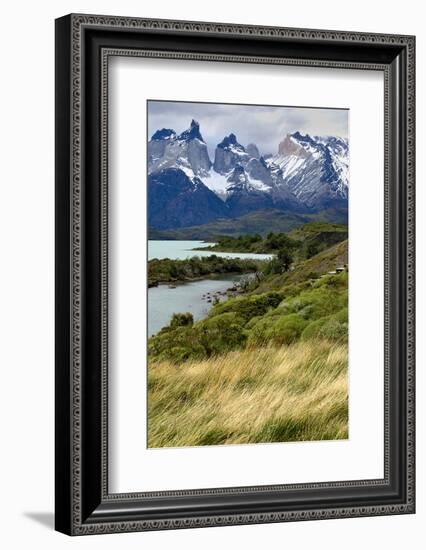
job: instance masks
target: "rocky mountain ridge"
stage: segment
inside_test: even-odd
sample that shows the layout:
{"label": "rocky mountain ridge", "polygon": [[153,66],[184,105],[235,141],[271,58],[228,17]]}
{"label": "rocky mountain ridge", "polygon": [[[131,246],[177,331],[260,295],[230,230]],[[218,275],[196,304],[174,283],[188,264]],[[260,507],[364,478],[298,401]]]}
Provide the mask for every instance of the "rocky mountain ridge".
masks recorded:
{"label": "rocky mountain ridge", "polygon": [[349,157],[347,140],[332,136],[316,136],[304,135],[299,132],[287,134],[278,146],[276,155],[262,155],[254,142],[244,147],[232,132],[217,144],[212,162],[198,122],[192,119],[189,128],[180,134],[169,128],[158,129],[152,136],[148,144],[148,192],[149,225],[159,229],[175,228],[207,223],[219,218],[233,218],[258,210],[272,208],[302,213],[314,212],[330,208],[347,209],[348,195],[348,171]]}

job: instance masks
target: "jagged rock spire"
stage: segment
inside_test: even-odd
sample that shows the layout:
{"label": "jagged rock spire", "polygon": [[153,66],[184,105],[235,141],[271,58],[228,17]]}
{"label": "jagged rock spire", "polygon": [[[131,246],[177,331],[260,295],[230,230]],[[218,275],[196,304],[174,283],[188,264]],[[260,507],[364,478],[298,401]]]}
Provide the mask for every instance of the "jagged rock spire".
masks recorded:
{"label": "jagged rock spire", "polygon": [[184,140],[199,139],[200,141],[204,141],[200,132],[200,124],[194,119],[192,119],[189,129],[186,130],[180,134],[179,138],[180,140]]}

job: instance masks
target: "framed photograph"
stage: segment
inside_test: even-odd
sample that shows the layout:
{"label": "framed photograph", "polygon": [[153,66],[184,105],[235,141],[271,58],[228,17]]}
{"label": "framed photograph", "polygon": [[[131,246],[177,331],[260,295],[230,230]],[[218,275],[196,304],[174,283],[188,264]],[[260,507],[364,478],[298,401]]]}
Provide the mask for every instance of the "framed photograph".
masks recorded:
{"label": "framed photograph", "polygon": [[414,513],[414,323],[415,37],[405,36],[72,14],[56,20],[56,530],[74,535]]}

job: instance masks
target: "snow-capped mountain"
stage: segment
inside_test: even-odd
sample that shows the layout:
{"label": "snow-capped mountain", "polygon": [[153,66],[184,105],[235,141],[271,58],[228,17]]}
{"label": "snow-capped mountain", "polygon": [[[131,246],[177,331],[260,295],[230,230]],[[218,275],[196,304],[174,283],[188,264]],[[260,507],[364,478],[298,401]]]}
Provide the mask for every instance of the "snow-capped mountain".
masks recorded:
{"label": "snow-capped mountain", "polygon": [[298,131],[293,134],[288,134],[279,145],[278,154],[268,160],[268,164],[272,171],[278,168],[282,171],[282,185],[286,186],[298,199],[309,208],[316,210],[331,206],[347,206],[349,178],[349,152],[347,140],[336,137],[326,137],[303,135]]}
{"label": "snow-capped mountain", "polygon": [[264,160],[260,155],[256,146],[252,144],[246,148],[238,142],[235,134],[231,133],[222,140],[216,147],[214,163],[208,176],[203,179],[204,183],[213,191],[223,198],[226,203],[232,195],[244,193],[266,193],[270,195],[274,184],[270,171]]}
{"label": "snow-capped mountain", "polygon": [[348,192],[348,143],[340,138],[303,135],[298,132],[288,134],[280,144],[276,155],[261,155],[256,144],[251,143],[245,147],[239,143],[236,134],[230,133],[216,146],[214,161],[210,160],[206,143],[201,135],[199,123],[192,119],[190,127],[179,135],[173,130],[164,128],[155,132],[148,144],[148,179],[149,225],[159,228],[173,228],[205,223],[221,217],[235,217],[257,210],[268,208],[276,208],[297,212],[313,212],[330,207],[347,208]]}

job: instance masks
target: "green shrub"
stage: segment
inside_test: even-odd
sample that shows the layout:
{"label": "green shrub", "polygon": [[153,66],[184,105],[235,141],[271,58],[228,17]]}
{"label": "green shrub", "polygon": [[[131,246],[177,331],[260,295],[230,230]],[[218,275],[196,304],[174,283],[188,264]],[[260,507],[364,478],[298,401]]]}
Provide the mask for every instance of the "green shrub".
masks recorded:
{"label": "green shrub", "polygon": [[170,328],[176,328],[180,326],[192,326],[194,321],[193,316],[190,312],[186,312],[188,313],[177,313],[173,314],[172,319],[170,323]]}
{"label": "green shrub", "polygon": [[174,363],[179,364],[186,361],[190,359],[198,358],[202,358],[204,351],[201,347],[197,349],[194,347],[176,346],[164,351],[159,355],[159,360],[168,360]]}
{"label": "green shrub", "polygon": [[271,317],[264,318],[257,323],[255,325],[250,332],[247,345],[251,346],[264,345],[271,343],[278,345],[287,345],[298,339],[307,323],[306,321],[296,314]]}
{"label": "green shrub", "polygon": [[264,271],[265,274],[279,274],[286,273],[290,268],[294,260],[294,255],[291,249],[286,248],[278,249],[276,256],[265,266]]}
{"label": "green shrub", "polygon": [[329,317],[324,317],[311,322],[304,328],[304,329],[301,335],[301,340],[307,340],[320,337],[320,332],[323,326],[329,319]]}
{"label": "green shrub", "polygon": [[342,273],[330,275],[326,275],[322,277],[314,283],[314,288],[318,288],[320,287],[327,288],[335,290],[336,289],[341,289],[339,290],[347,289],[348,283],[348,272],[342,272]]}
{"label": "green shrub", "polygon": [[230,299],[223,303],[217,305],[210,311],[210,317],[214,317],[219,314],[230,312],[234,312],[241,317],[247,322],[254,317],[263,315],[271,308],[277,307],[281,301],[283,297],[282,293],[278,292],[270,292],[257,295],[252,295]]}
{"label": "green shrub", "polygon": [[275,344],[289,344],[298,339],[307,323],[301,317],[296,314],[291,314],[283,317],[277,318],[272,328],[271,339]]}
{"label": "green shrub", "polygon": [[296,296],[305,290],[307,290],[313,288],[313,284],[314,284],[311,280],[302,281],[302,282],[286,285],[282,287],[282,292],[286,297],[287,298],[295,297]]}
{"label": "green shrub", "polygon": [[197,324],[195,331],[199,342],[203,347],[208,357],[219,354],[224,352],[242,347],[245,343],[246,339],[246,335],[243,328],[245,323],[244,319],[233,312],[228,312],[205,320]]}
{"label": "green shrub", "polygon": [[340,340],[348,338],[348,323],[340,323],[336,318],[331,318],[324,324],[320,331],[320,335],[321,337],[333,340]]}
{"label": "green shrub", "polygon": [[321,251],[321,247],[320,243],[316,242],[311,242],[306,245],[305,256],[308,259],[319,253]]}
{"label": "green shrub", "polygon": [[263,316],[256,316],[252,318],[245,324],[245,329],[247,330],[251,330],[259,320],[263,318]]}
{"label": "green shrub", "polygon": [[332,317],[341,323],[348,323],[348,309],[349,308],[345,307],[343,308],[332,316]]}
{"label": "green shrub", "polygon": [[336,292],[336,290],[323,287],[318,287],[303,292],[298,296],[289,301],[289,307],[293,312],[297,312],[304,318],[308,320],[315,320],[335,312],[345,306],[347,302],[346,292],[342,293]]}
{"label": "green shrub", "polygon": [[335,314],[323,317],[308,324],[302,333],[301,338],[303,340],[307,340],[313,338],[324,338],[332,340],[345,340],[348,336],[348,308],[344,308]]}
{"label": "green shrub", "polygon": [[195,332],[191,326],[181,326],[174,329],[170,329],[165,332],[161,332],[157,335],[150,338],[148,342],[148,353],[150,359],[161,360],[168,360],[175,363],[190,359],[202,359],[206,357],[206,351],[200,343]]}

